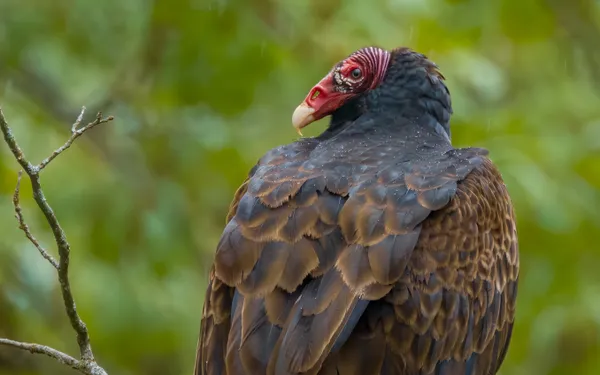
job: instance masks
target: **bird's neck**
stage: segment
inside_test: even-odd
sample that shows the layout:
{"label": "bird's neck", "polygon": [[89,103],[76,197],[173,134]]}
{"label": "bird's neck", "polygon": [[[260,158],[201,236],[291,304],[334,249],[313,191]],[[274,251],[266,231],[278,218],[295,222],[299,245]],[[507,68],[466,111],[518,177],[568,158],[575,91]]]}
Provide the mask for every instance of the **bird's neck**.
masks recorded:
{"label": "bird's neck", "polygon": [[395,71],[391,68],[390,76],[378,87],[350,100],[333,114],[328,128],[323,135],[325,137],[334,135],[355,123],[359,118],[375,116],[379,118],[382,123],[376,126],[386,126],[383,122],[398,119],[403,119],[402,124],[414,124],[425,131],[436,133],[444,133],[445,137],[450,138],[450,128],[449,123],[452,112],[450,93],[441,78],[424,69],[413,68],[409,73],[405,71]]}
{"label": "bird's neck", "polygon": [[381,104],[376,108],[381,114],[385,113],[385,117],[389,119],[402,119],[394,123],[402,123],[409,127],[412,126],[427,132],[439,133],[450,139],[451,135],[450,126],[450,117],[452,112],[451,108],[430,97],[423,96],[414,98],[409,97],[405,98],[391,98],[384,100],[380,100]]}
{"label": "bird's neck", "polygon": [[370,111],[375,111],[406,119],[413,123],[417,123],[425,128],[436,131],[443,130],[450,138],[450,128],[449,124],[452,111],[451,101],[449,91],[440,78],[431,75],[425,70],[418,70],[408,74],[402,74],[396,79],[389,79],[378,88],[368,93],[365,97],[366,108]]}
{"label": "bird's neck", "polygon": [[[451,109],[449,102],[447,104],[433,98],[425,96],[408,97],[394,96],[387,97],[380,95],[377,99],[377,103],[369,102],[369,97],[365,96],[345,105],[333,114],[329,126],[319,138],[325,139],[336,135],[343,131],[345,133],[352,133],[357,132],[365,134],[371,132],[370,127],[374,127],[374,131],[380,134],[387,133],[397,133],[407,137],[416,132],[425,132],[433,135],[438,134],[440,138],[446,138],[450,141],[450,131],[449,124]],[[386,128],[386,132],[382,132],[382,128]]]}
{"label": "bird's neck", "polygon": [[356,120],[365,113],[366,106],[364,97],[357,97],[347,102],[332,114],[328,128],[324,132],[325,135],[332,135],[337,133]]}

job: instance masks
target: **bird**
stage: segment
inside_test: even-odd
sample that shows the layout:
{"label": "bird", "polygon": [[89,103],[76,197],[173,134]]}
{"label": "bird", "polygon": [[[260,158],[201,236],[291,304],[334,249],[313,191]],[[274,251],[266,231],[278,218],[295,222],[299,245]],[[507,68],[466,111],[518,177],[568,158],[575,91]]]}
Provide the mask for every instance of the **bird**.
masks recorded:
{"label": "bird", "polygon": [[329,116],[329,124],[318,137],[302,137],[267,151],[251,170],[233,198],[209,274],[194,368],[195,375],[300,375],[495,375],[506,357],[514,325],[519,271],[519,250],[514,208],[502,175],[483,147],[453,148],[449,121],[453,112],[450,93],[439,67],[424,55],[408,47],[385,49],[373,46],[359,49],[340,61],[311,89],[292,115],[292,126],[299,132],[309,124]]}

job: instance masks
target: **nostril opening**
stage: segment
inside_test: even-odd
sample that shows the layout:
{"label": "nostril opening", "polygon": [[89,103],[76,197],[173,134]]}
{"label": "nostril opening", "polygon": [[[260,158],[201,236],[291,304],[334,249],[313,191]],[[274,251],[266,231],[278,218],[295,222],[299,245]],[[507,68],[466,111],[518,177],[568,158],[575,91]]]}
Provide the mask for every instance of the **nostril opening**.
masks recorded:
{"label": "nostril opening", "polygon": [[321,93],[319,89],[315,89],[310,98],[310,100],[315,100],[320,94]]}

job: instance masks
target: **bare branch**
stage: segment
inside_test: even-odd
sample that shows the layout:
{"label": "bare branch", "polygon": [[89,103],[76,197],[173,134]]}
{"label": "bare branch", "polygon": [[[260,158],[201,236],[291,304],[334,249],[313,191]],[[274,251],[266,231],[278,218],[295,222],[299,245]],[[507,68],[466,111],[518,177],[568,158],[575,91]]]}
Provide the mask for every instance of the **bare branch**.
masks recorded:
{"label": "bare branch", "polygon": [[114,119],[112,116],[106,118],[102,118],[102,114],[99,112],[97,115],[95,120],[84,127],[80,129],[78,129],[83,117],[85,111],[85,107],[83,107],[76,121],[73,125],[71,130],[72,134],[65,144],[56,150],[47,158],[42,161],[37,167],[38,171],[40,171],[48,165],[55,158],[64,151],[69,148],[74,141],[85,132],[98,125],[104,123],[111,121]]}
{"label": "bare branch", "polygon": [[13,203],[15,211],[15,216],[19,224],[19,229],[23,230],[26,236],[30,241],[38,250],[43,257],[51,263],[54,268],[59,269],[59,264],[41,245],[31,232],[28,226],[25,222],[24,218],[22,214],[22,209],[20,205],[20,184],[23,170],[19,170],[18,177],[13,197]]}
{"label": "bare branch", "polygon": [[73,124],[71,128],[71,132],[72,134],[75,133],[78,128],[83,120],[83,117],[85,113],[86,108],[87,107],[83,106],[81,111],[75,122]]}
{"label": "bare branch", "polygon": [[57,361],[83,373],[89,375],[107,375],[104,369],[92,362],[92,363],[80,361],[64,353],[50,347],[33,343],[27,343],[6,339],[0,338],[0,345],[10,346],[24,350],[26,350],[33,354],[43,354],[57,360]]}
{"label": "bare branch", "polygon": [[[70,258],[70,245],[62,228],[53,210],[46,199],[41,186],[40,173],[48,164],[64,151],[70,147],[73,142],[85,132],[98,125],[113,120],[112,116],[103,119],[102,113],[98,113],[95,120],[84,127],[79,129],[85,110],[84,106],[72,127],[71,136],[64,145],[56,150],[47,158],[42,161],[39,165],[35,165],[28,161],[13,135],[0,107],[0,129],[9,148],[30,179],[32,187],[33,196],[38,206],[45,216],[54,236],[57,245],[59,257],[58,263],[47,253],[31,233],[23,218],[19,201],[21,172],[19,176],[13,199],[17,219],[21,229],[38,250],[57,270],[63,300],[66,312],[70,322],[77,335],[77,340],[80,351],[81,360],[76,360],[50,348],[35,344],[21,343],[1,338],[3,344],[14,346],[37,353],[44,353],[59,360],[66,358],[71,358],[77,369],[86,374],[105,375],[105,371],[96,364],[92,350],[88,331],[86,325],[78,315],[75,302],[72,293],[68,274]],[[57,353],[62,354],[64,357],[57,357]]]}
{"label": "bare branch", "polygon": [[37,173],[34,166],[25,159],[23,152],[17,143],[13,135],[11,130],[6,121],[3,113],[0,107],[0,128],[4,136],[5,141],[9,147],[14,156],[19,163],[27,173],[28,175],[32,173]]}

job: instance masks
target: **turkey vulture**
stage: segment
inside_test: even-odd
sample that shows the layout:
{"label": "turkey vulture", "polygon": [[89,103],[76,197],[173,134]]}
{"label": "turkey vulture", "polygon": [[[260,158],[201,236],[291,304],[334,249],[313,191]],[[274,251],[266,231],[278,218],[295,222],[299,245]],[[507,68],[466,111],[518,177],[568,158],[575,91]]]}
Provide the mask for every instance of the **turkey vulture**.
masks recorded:
{"label": "turkey vulture", "polygon": [[286,375],[290,374],[375,375],[495,375],[506,354],[514,321],[519,265],[518,245],[513,207],[499,171],[488,158],[485,148],[453,148],[448,124],[452,113],[450,95],[438,67],[423,55],[405,47],[390,51],[370,47],[358,50],[336,65],[311,91],[293,113],[292,124],[298,129],[331,114],[330,126],[318,137],[306,138],[270,150],[259,160],[235,195],[216,252],[204,304],[196,361],[195,374],[212,375]]}

